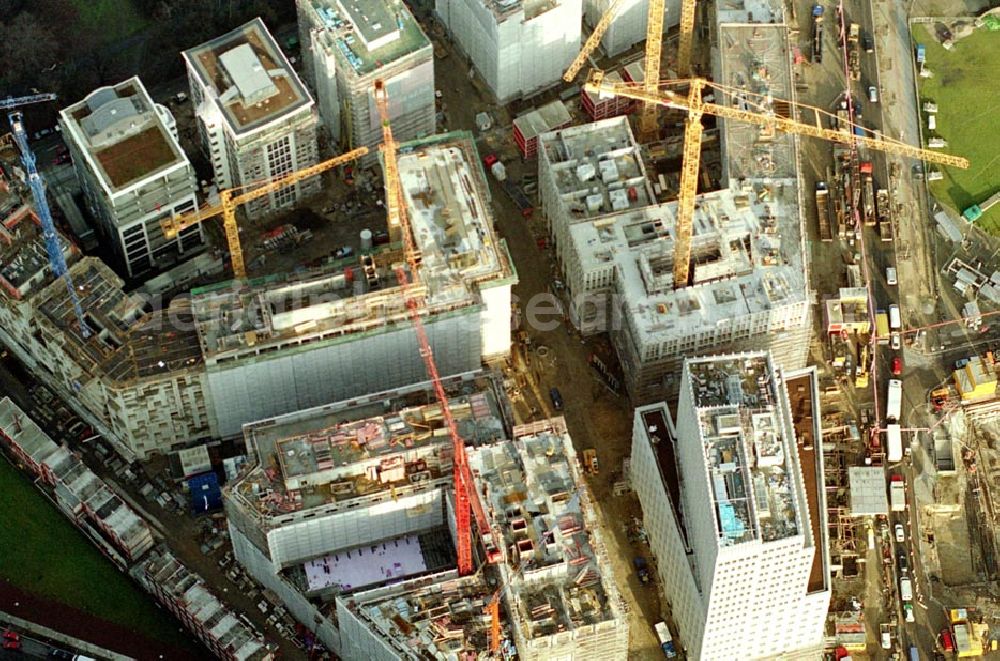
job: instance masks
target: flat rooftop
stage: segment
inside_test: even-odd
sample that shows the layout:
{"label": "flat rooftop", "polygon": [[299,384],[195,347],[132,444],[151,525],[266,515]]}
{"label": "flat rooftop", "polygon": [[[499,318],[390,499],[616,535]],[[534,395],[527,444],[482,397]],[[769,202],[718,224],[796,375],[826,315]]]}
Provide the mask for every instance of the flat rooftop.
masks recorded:
{"label": "flat rooftop", "polygon": [[[249,424],[244,429],[247,444],[257,456],[258,463],[246,476],[234,484],[232,493],[247,507],[267,516],[275,516],[393,490],[397,495],[405,493],[409,485],[451,477],[451,445],[440,407],[424,383],[421,388],[371,395],[365,404],[352,400]],[[490,443],[507,437],[504,418],[496,397],[485,381],[475,393],[450,397],[449,405],[461,435],[470,444]]]}
{"label": "flat rooftop", "polygon": [[481,447],[469,453],[470,466],[477,475],[484,506],[494,526],[502,533],[509,590],[505,596],[513,624],[527,641],[619,619],[617,592],[606,559],[599,550],[603,548],[595,522],[591,501],[569,436],[561,417],[550,421],[514,428],[514,441]]}
{"label": "flat rooftop", "polygon": [[673,253],[675,242],[676,202],[634,209],[575,224],[570,227],[571,245],[584,272],[613,262],[617,289],[627,305],[633,328],[649,343],[678,335],[687,335],[701,328],[715,328],[722,320],[730,320],[806,300],[807,294],[801,247],[797,200],[794,187],[748,183],[739,191],[722,190],[697,196],[691,247],[692,285],[678,290],[673,290]]}
{"label": "flat rooftop", "polygon": [[159,114],[168,110],[157,107],[137,76],[116,85],[99,88],[82,100],[61,111],[62,121],[97,172],[104,185],[112,192],[123,188],[137,181],[154,176],[170,167],[189,162]]}
{"label": "flat rooftop", "polygon": [[655,199],[646,177],[639,146],[634,139],[626,117],[615,117],[543,134],[539,138],[539,151],[544,152],[554,177],[564,213],[571,222],[591,218],[612,212],[645,207],[653,203]]}
{"label": "flat rooftop", "polygon": [[415,661],[431,658],[476,659],[490,646],[490,619],[484,615],[496,589],[484,580],[482,573],[459,578],[454,571],[407,581],[387,587],[352,594],[347,605],[373,632],[384,640],[402,658]]}
{"label": "flat rooftop", "polygon": [[80,351],[81,363],[95,373],[99,373],[118,381],[146,377],[193,367],[202,362],[200,347],[189,316],[184,310],[162,310],[149,313],[144,299],[125,294],[122,280],[97,258],[86,257],[70,267],[70,274],[91,335],[85,339],[81,334],[75,311],[63,281],[51,281],[39,295],[38,310],[56,327],[63,330]]}
{"label": "flat rooftop", "polygon": [[783,5],[777,0],[726,0],[719,3],[716,12],[716,20],[718,24],[723,25],[729,23],[745,24],[750,22],[761,23],[781,23],[783,19]]}
{"label": "flat rooftop", "polygon": [[312,104],[312,99],[274,40],[261,19],[257,18],[223,35],[184,52],[184,56],[195,73],[214,94],[209,101],[216,104],[234,133],[246,132],[260,127],[289,113]]}
{"label": "flat rooftop", "polygon": [[[205,287],[192,292],[192,305],[205,358],[235,355],[249,348],[331,338],[410,321],[392,265],[402,261],[402,252],[386,247],[359,259],[358,266],[341,269],[327,269],[257,279],[235,292],[230,286]],[[416,247],[423,254],[413,293],[423,293],[431,313],[440,313],[471,306],[479,300],[478,289],[513,282],[516,274],[508,254],[494,230],[487,188],[470,135],[466,133],[453,133],[403,145],[398,164]],[[371,277],[362,269],[371,265]]]}
{"label": "flat rooftop", "polygon": [[431,48],[430,42],[404,3],[394,0],[312,0],[309,4],[313,11],[312,24],[323,29],[324,38],[320,42],[346,60],[351,70],[358,76],[364,76],[420,50]]}
{"label": "flat rooftop", "polygon": [[673,511],[677,519],[678,528],[687,543],[687,531],[684,519],[684,508],[681,496],[679,469],[674,436],[668,423],[669,412],[662,403],[637,410],[637,415],[641,416],[646,436],[653,448],[663,486],[670,500]]}
{"label": "flat rooftop", "polygon": [[798,479],[793,474],[798,469],[793,429],[784,423],[788,419],[787,394],[777,388],[777,375],[768,354],[744,354],[691,360],[685,363],[685,373],[690,382],[703,445],[709,488],[712,494],[717,533],[720,547],[757,541],[770,542],[800,534],[805,513],[800,511],[802,494],[797,492]]}
{"label": "flat rooftop", "polygon": [[[722,25],[719,29],[720,56],[716,59],[720,74],[715,81],[735,91],[726,94],[715,89],[715,103],[752,111],[793,118],[792,106],[786,102],[795,100],[787,40],[787,28],[782,24],[764,24]],[[742,179],[787,179],[796,177],[796,153],[794,136],[744,122],[720,120],[723,168],[730,181]],[[764,11],[753,14],[755,20],[765,20]],[[748,20],[744,10],[742,21]],[[810,121],[804,117],[800,121]]]}

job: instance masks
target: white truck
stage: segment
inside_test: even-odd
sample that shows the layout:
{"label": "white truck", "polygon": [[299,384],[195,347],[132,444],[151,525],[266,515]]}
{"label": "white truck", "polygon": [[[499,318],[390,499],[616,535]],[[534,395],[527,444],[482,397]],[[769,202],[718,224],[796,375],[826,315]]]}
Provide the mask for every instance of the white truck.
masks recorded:
{"label": "white truck", "polygon": [[902,399],[902,381],[898,379],[889,379],[888,384],[886,411],[886,419],[887,423],[897,424],[900,422]]}
{"label": "white truck", "polygon": [[886,428],[887,448],[887,460],[891,463],[902,461],[903,453],[901,427],[899,424],[888,424]]}
{"label": "white truck", "polygon": [[654,627],[662,650],[666,658],[671,659],[677,656],[673,641],[668,626],[663,622],[657,622]]}
{"label": "white truck", "polygon": [[890,505],[890,510],[894,512],[901,512],[906,510],[906,504],[905,481],[901,475],[893,475],[891,479],[889,487]]}
{"label": "white truck", "polygon": [[900,593],[901,601],[905,603],[912,602],[913,596],[911,579],[908,577],[902,577],[899,582],[900,584]]}

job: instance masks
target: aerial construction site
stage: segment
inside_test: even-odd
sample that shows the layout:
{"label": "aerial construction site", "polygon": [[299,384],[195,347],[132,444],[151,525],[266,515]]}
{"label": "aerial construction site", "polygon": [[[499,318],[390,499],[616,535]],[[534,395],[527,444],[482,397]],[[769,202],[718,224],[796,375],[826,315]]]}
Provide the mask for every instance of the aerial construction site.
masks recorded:
{"label": "aerial construction site", "polygon": [[[12,129],[0,147],[0,447],[74,526],[216,657],[231,659],[753,659],[986,653],[1000,642],[995,516],[997,365],[990,339],[1000,247],[975,226],[997,200],[995,191],[961,217],[915,193],[928,173],[970,167],[935,131],[903,84],[930,71],[926,48],[910,53],[905,11],[845,0],[839,6],[769,0],[698,3],[693,0],[443,0],[431,6],[387,0],[298,0],[262,19],[233,8],[182,45],[183,79],[156,81],[134,77],[61,100],[38,90],[0,102]],[[52,102],[59,102],[59,131],[28,130]],[[948,23],[958,34],[994,22]],[[918,129],[893,123],[914,114]]]}

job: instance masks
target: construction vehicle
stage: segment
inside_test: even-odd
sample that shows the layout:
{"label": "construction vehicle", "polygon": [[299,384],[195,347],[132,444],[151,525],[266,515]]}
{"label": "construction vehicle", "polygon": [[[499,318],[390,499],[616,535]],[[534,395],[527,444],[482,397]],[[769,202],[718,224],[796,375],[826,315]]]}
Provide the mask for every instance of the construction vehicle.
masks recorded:
{"label": "construction vehicle", "polygon": [[524,218],[529,218],[533,215],[534,207],[527,196],[518,184],[507,177],[506,169],[504,165],[496,155],[492,154],[488,154],[483,159],[484,166],[492,173],[494,177],[501,185],[506,193],[518,208]]}
{"label": "construction vehicle", "polygon": [[832,241],[833,237],[830,223],[829,210],[828,206],[829,190],[826,182],[818,181],[815,187],[815,198],[819,230],[819,234],[821,241]]}
{"label": "construction vehicle", "polygon": [[888,315],[885,310],[876,310],[875,319],[875,331],[877,343],[883,345],[888,344],[890,331],[889,326],[889,320]]}
{"label": "construction vehicle", "polygon": [[872,161],[862,161],[859,167],[862,183],[862,213],[863,221],[866,226],[874,226],[876,222],[873,175]]}
{"label": "construction vehicle", "polygon": [[847,40],[848,64],[851,80],[856,81],[860,80],[861,75],[860,64],[860,47],[859,43],[860,37],[860,26],[856,23],[850,23]]}
{"label": "construction vehicle", "polygon": [[666,658],[671,659],[676,658],[677,654],[669,629],[664,622],[659,622],[655,624],[655,629],[661,650]]}
{"label": "construction vehicle", "polygon": [[164,218],[161,222],[161,230],[166,238],[171,239],[187,228],[221,214],[226,238],[229,249],[234,278],[241,280],[246,278],[247,274],[236,216],[237,208],[241,205],[326,171],[340,165],[348,163],[367,154],[369,148],[362,146],[338,156],[274,179],[251,183],[237,188],[220,190],[218,203],[200,208],[180,216]]}
{"label": "construction vehicle", "polygon": [[[830,113],[814,107],[750,93],[746,89],[730,87],[698,78],[681,81],[667,81],[664,85],[688,85],[687,96],[658,88],[651,95],[644,86],[634,83],[605,81],[603,71],[593,70],[585,86],[586,90],[597,94],[622,96],[687,111],[688,115],[685,126],[684,145],[677,210],[675,253],[673,263],[674,288],[685,287],[689,282],[692,226],[699,175],[703,128],[700,120],[703,114],[755,124],[770,132],[774,130],[848,144],[852,141],[875,150],[966,168],[969,164],[967,159],[921,149],[887,137],[852,136],[824,127],[823,117],[831,118]],[[788,108],[782,115],[756,112],[742,108],[767,107],[771,105]],[[814,124],[796,121],[790,117],[806,116],[810,111],[814,117]],[[702,92],[707,89],[714,96],[714,101],[704,101]]]}
{"label": "construction vehicle", "polygon": [[1000,191],[992,195],[985,201],[979,204],[974,204],[963,210],[962,215],[965,220],[970,223],[977,221],[986,212],[1000,201]]}
{"label": "construction vehicle", "polygon": [[896,512],[905,511],[906,507],[905,482],[903,476],[898,474],[893,474],[890,480],[890,488],[889,492],[890,498],[890,510]]}
{"label": "construction vehicle", "polygon": [[866,344],[860,346],[859,355],[855,371],[855,387],[860,389],[869,387],[869,346]]}
{"label": "construction vehicle", "polygon": [[383,81],[377,80],[374,86],[374,97],[381,121],[383,137],[382,151],[386,193],[386,203],[390,234],[397,232],[403,243],[404,262],[393,265],[418,341],[421,354],[441,410],[442,417],[452,443],[452,458],[455,487],[455,532],[457,548],[457,562],[460,575],[467,575],[473,572],[471,519],[474,514],[487,561],[493,563],[502,561],[502,551],[493,541],[503,537],[495,536],[478,495],[465,449],[465,443],[460,435],[439,375],[421,315],[423,304],[422,289],[414,286],[419,284],[420,255],[416,247],[413,233],[403,201],[403,190],[398,168],[397,155],[398,145],[393,136],[389,119],[388,98]]}
{"label": "construction vehicle", "polygon": [[950,395],[948,388],[939,388],[932,391],[930,397],[931,404],[934,412],[940,412],[948,402]]}
{"label": "construction vehicle", "polygon": [[[84,339],[91,335],[76,290],[73,284],[58,237],[45,192],[45,184],[36,166],[36,158],[30,147],[21,112],[13,112],[8,115],[13,139],[19,150],[25,174],[25,180],[31,191],[34,203],[35,211],[40,221],[49,264],[56,279],[62,279],[67,289],[69,299],[74,311],[78,326],[78,331]],[[27,103],[33,103],[54,99],[56,95],[42,94],[17,99],[9,98],[2,102],[2,107],[11,108]]]}
{"label": "construction vehicle", "polygon": [[822,57],[823,53],[822,48],[824,6],[817,4],[812,7],[813,31],[812,59],[814,63],[822,63]]}
{"label": "construction vehicle", "polygon": [[879,234],[882,241],[893,241],[893,231],[890,196],[887,189],[878,189],[875,196],[876,204],[876,215],[878,223]]}
{"label": "construction vehicle", "polygon": [[599,473],[599,469],[596,451],[593,449],[587,449],[583,451],[583,462],[585,473],[596,475]]}

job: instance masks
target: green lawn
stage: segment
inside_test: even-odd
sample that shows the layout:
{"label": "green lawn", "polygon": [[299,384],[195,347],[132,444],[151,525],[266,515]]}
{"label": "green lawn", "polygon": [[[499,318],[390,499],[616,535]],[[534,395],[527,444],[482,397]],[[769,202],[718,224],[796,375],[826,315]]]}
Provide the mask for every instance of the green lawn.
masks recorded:
{"label": "green lawn", "polygon": [[[926,47],[926,65],[933,73],[933,78],[918,78],[922,107],[924,100],[937,102],[936,134],[948,141],[947,152],[968,158],[971,164],[969,169],[943,168],[944,180],[930,182],[931,193],[942,203],[960,212],[972,204],[983,201],[1000,189],[1000,84],[1000,32],[990,32],[984,28],[978,29],[971,35],[957,41],[951,51],[946,51],[932,35],[933,26],[919,25],[914,27],[914,39]],[[996,206],[976,222],[993,235],[1000,235],[1000,206]],[[926,114],[921,111],[922,129],[925,141],[928,135]]]}
{"label": "green lawn", "polygon": [[0,557],[0,577],[28,592],[65,604],[140,633],[144,636],[188,649],[190,644],[177,630],[180,625],[169,615],[155,606],[153,600],[100,553],[27,479],[4,459],[0,457],[0,537],[3,541]]}
{"label": "green lawn", "polygon": [[107,43],[122,39],[135,33],[147,26],[149,22],[137,9],[131,0],[71,0],[76,9],[84,26],[97,29]]}

